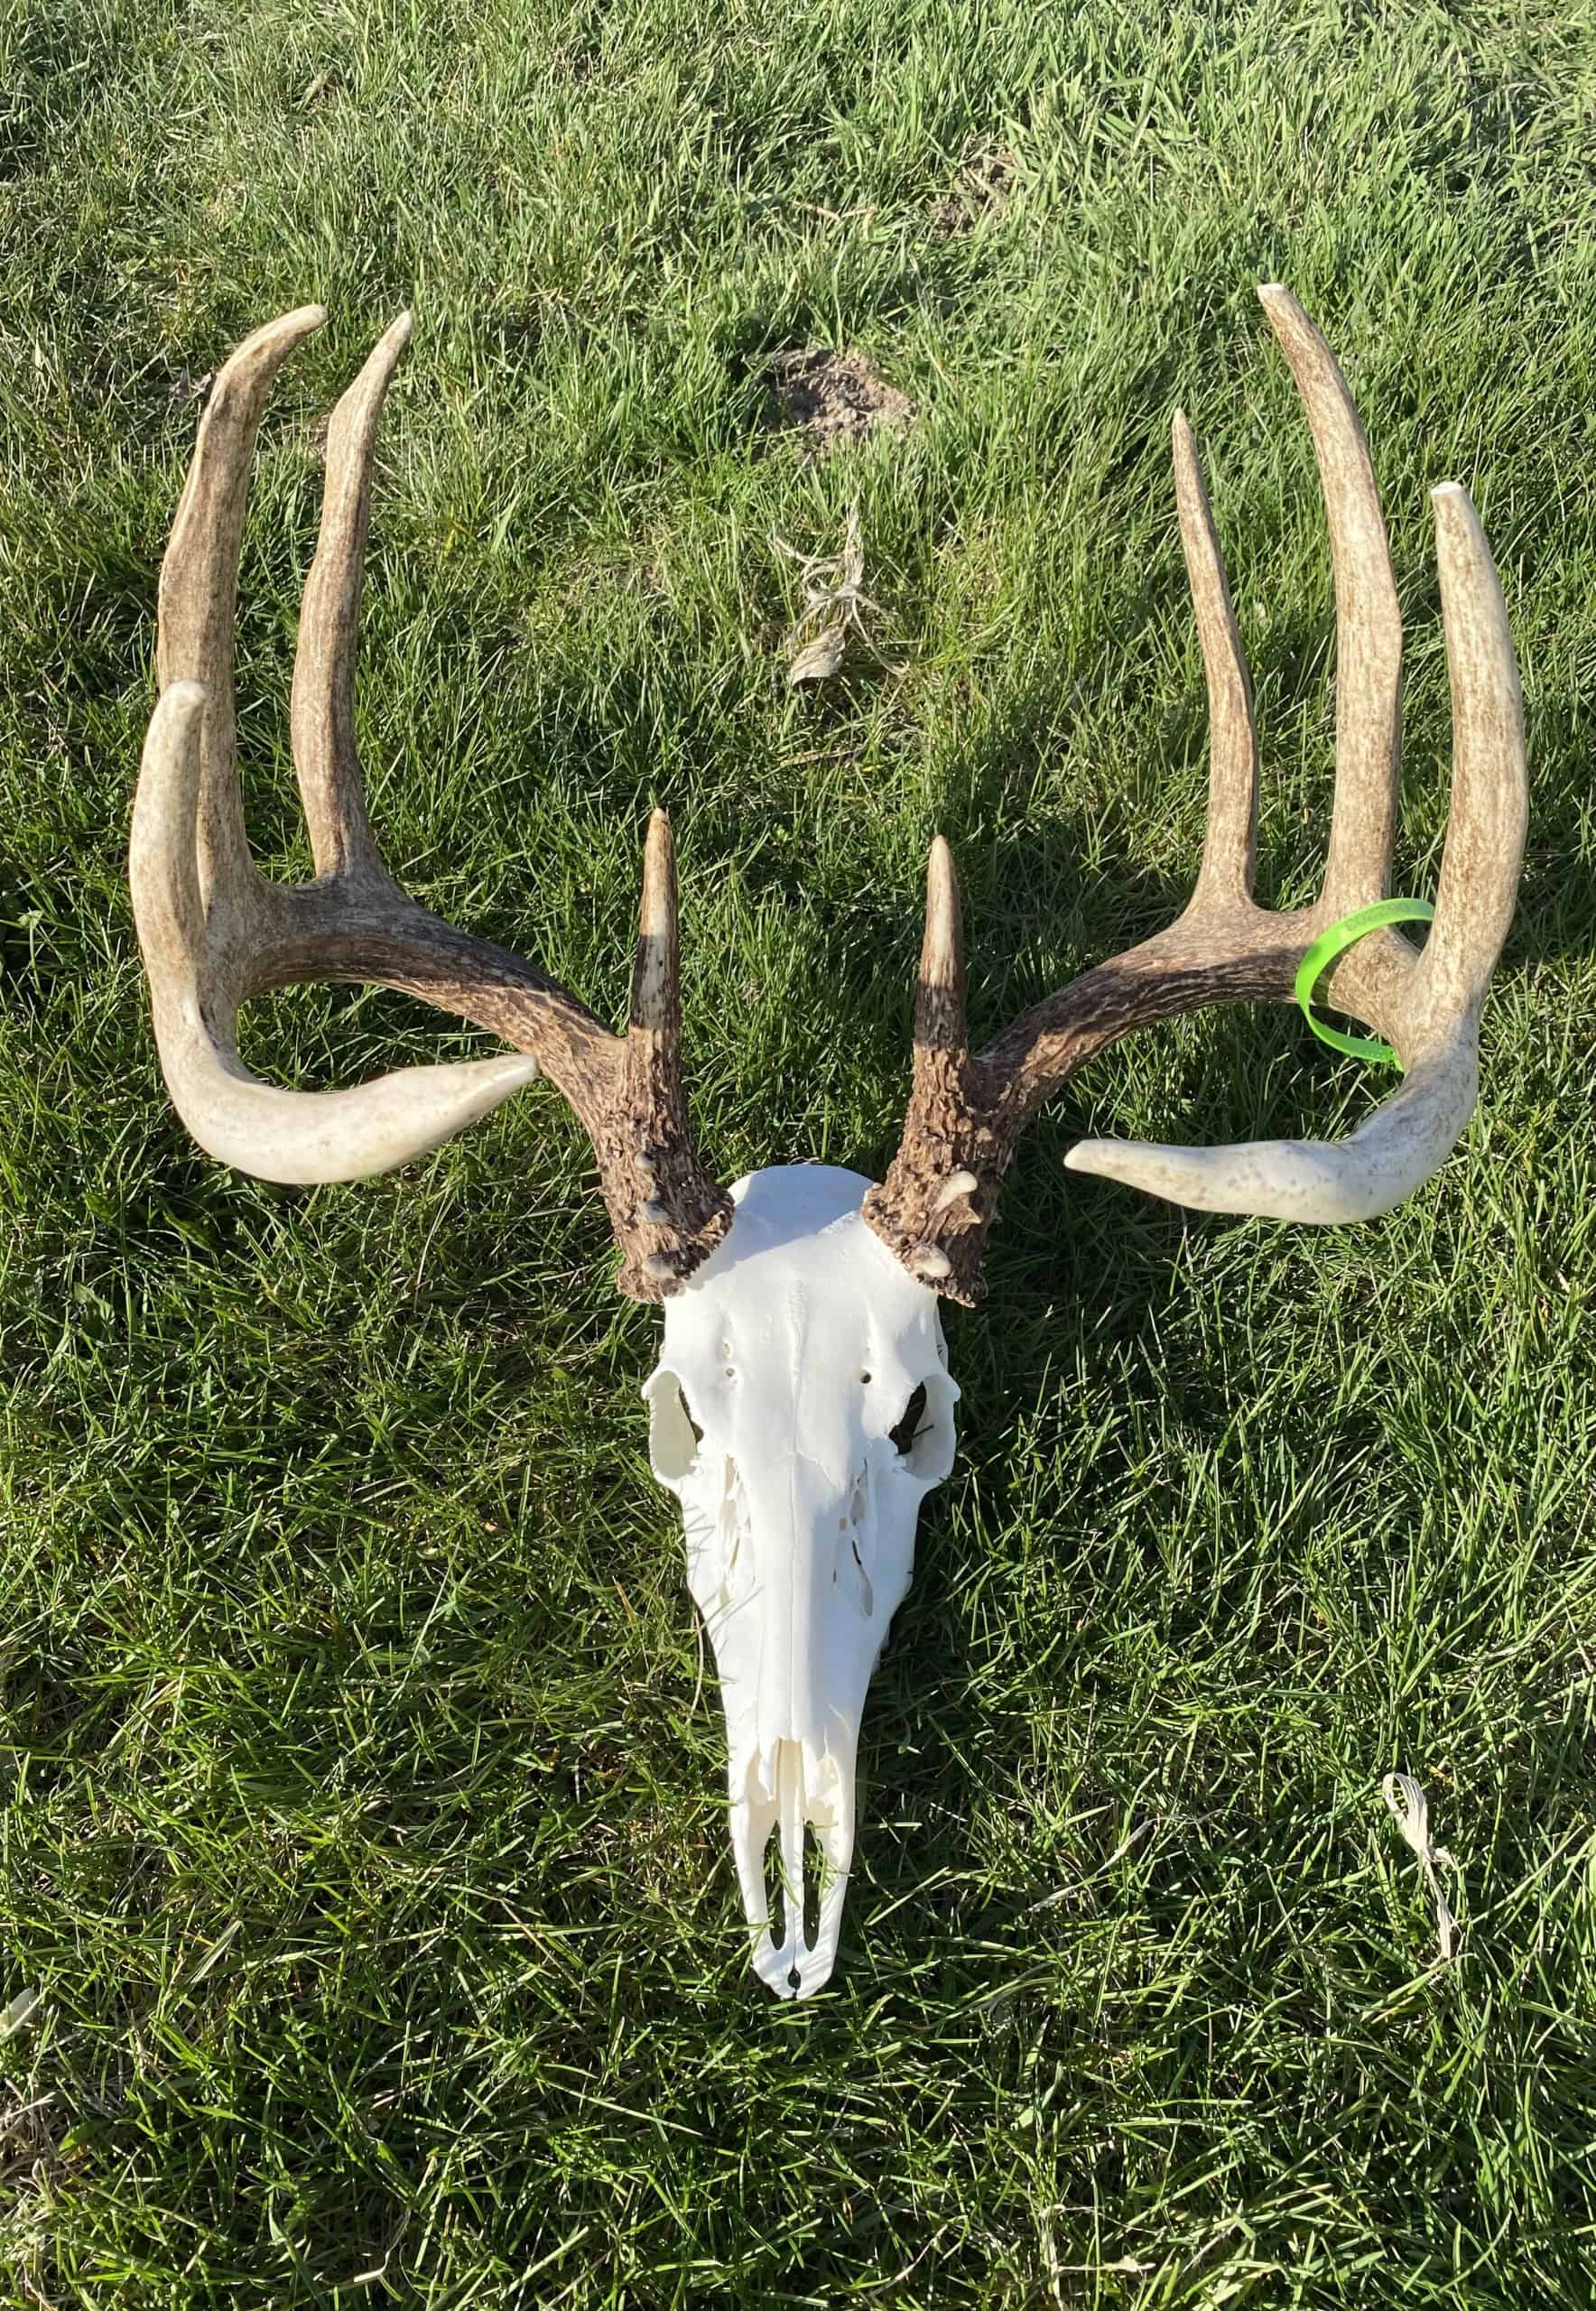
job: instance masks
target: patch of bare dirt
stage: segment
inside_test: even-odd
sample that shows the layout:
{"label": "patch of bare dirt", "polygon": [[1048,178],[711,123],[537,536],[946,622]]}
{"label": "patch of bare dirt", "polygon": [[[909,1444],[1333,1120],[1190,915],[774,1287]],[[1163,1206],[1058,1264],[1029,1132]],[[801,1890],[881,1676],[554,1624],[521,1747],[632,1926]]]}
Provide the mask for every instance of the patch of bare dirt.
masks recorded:
{"label": "patch of bare dirt", "polygon": [[943,242],[970,234],[980,224],[998,221],[1007,208],[1017,164],[1014,153],[1007,148],[983,145],[970,148],[958,167],[949,192],[933,205],[929,217],[933,239]]}
{"label": "patch of bare dirt", "polygon": [[775,355],[766,365],[766,380],[778,426],[801,432],[812,450],[822,454],[844,443],[859,440],[878,427],[906,425],[914,413],[907,395],[881,377],[860,354],[812,348]]}

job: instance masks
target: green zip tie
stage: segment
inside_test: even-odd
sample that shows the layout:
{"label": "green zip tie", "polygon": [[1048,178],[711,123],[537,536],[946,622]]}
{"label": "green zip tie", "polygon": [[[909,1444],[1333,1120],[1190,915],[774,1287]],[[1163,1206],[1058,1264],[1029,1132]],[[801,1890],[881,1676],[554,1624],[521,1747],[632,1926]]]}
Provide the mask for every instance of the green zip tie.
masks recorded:
{"label": "green zip tie", "polygon": [[1400,1057],[1389,1044],[1377,1039],[1351,1035],[1322,1021],[1311,1008],[1313,988],[1327,969],[1342,952],[1378,928],[1395,923],[1433,921],[1435,910],[1432,903],[1412,898],[1393,898],[1358,908],[1324,930],[1308,948],[1297,970],[1294,984],[1295,998],[1314,1035],[1338,1051],[1375,1063],[1402,1067]]}

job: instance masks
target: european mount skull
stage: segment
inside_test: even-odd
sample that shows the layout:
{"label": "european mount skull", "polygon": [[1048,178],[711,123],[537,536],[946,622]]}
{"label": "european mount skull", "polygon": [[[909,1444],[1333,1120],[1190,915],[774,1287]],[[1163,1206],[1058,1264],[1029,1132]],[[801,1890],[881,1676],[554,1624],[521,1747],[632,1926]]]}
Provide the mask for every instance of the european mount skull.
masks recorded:
{"label": "european mount skull", "polygon": [[[1175,495],[1210,696],[1211,781],[1207,832],[1192,901],[1174,923],[1031,1007],[979,1053],[968,1049],[960,905],[951,853],[939,837],[931,852],[909,1103],[900,1147],[882,1184],[830,1167],[779,1166],[722,1189],[694,1150],[680,1064],[677,905],[672,835],[663,812],[650,821],[628,1026],[619,1037],[534,964],[455,929],[410,899],[388,875],[367,823],[353,736],[352,677],[376,418],[411,321],[391,327],[331,419],[320,540],[305,590],[292,700],[292,738],[316,872],[298,887],[264,881],[247,847],[236,763],[233,634],[239,547],[255,433],[274,372],[325,316],[305,307],[252,335],[217,376],[160,578],[158,688],[134,814],[130,877],[168,1091],[194,1138],[221,1162],[286,1183],[346,1181],[406,1163],[543,1073],[586,1126],[621,1258],[620,1291],[665,1306],[662,1360],[646,1385],[653,1470],[682,1510],[690,1584],[713,1643],[726,1715],[733,1847],[757,1973],[781,1997],[812,1995],[830,1975],[853,1845],[856,1745],[869,1678],[911,1573],[919,1505],[951,1467],[957,1390],[948,1373],[938,1295],[974,1306],[1000,1184],[1023,1126],[1093,1053],[1133,1029],[1214,1003],[1293,1000],[1296,967],[1321,930],[1386,893],[1397,799],[1401,626],[1384,526],[1368,451],[1346,385],[1322,337],[1284,287],[1258,292],[1296,384],[1316,448],[1334,563],[1339,634],[1336,790],[1321,896],[1289,913],[1253,902],[1257,751],[1248,679],[1191,430],[1174,415]],[[1405,1071],[1395,1094],[1344,1140],[1186,1148],[1093,1140],[1065,1162],[1191,1207],[1330,1224],[1381,1215],[1425,1180],[1457,1141],[1475,1104],[1480,1008],[1513,912],[1527,808],[1518,681],[1499,580],[1466,491],[1445,483],[1432,493],[1453,715],[1454,782],[1434,927],[1421,953],[1387,926],[1346,951],[1325,980],[1328,999],[1390,1038]],[[256,1080],[238,1058],[235,1019],[247,997],[308,979],[385,984],[500,1035],[516,1056],[403,1072],[348,1091],[302,1095]],[[805,1832],[824,1856],[820,1885],[805,1886]],[[773,1833],[778,1844],[781,1926],[766,1877]]]}

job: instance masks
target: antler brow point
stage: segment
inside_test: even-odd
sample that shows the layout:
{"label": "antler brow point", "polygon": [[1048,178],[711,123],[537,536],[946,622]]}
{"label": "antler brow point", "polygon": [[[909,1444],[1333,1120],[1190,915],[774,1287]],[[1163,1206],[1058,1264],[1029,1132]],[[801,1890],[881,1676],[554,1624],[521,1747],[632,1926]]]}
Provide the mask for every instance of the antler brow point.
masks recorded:
{"label": "antler brow point", "polygon": [[957,986],[962,976],[960,901],[957,870],[951,846],[940,832],[933,839],[928,857],[925,924],[921,966],[921,979],[935,986]]}
{"label": "antler brow point", "polygon": [[640,910],[640,935],[645,939],[673,939],[675,933],[674,849],[669,818],[663,809],[656,807],[651,812],[645,845],[643,883]]}
{"label": "antler brow point", "polygon": [[274,321],[266,323],[239,346],[223,367],[225,372],[236,361],[246,367],[252,366],[250,357],[258,348],[260,339],[274,344],[285,337],[288,341],[286,351],[292,351],[306,338],[326,326],[329,317],[329,308],[320,304],[311,304],[290,311]]}

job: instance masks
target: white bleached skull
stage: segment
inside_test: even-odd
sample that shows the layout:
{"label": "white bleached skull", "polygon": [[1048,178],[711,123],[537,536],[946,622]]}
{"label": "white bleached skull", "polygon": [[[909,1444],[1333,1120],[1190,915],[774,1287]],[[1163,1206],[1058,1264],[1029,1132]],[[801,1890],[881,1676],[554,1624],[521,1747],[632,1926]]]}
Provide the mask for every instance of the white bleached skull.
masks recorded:
{"label": "white bleached skull", "polygon": [[[856,1750],[867,1690],[894,1613],[910,1583],[920,1503],[952,1466],[958,1389],[949,1375],[936,1295],[906,1272],[859,1216],[868,1181],[840,1168],[801,1166],[761,1170],[734,1185],[735,1220],[722,1244],[665,1307],[663,1358],[646,1385],[653,1471],[682,1507],[690,1587],[709,1630],[719,1673],[728,1734],[731,1836],[757,1974],[781,1998],[804,1997],[822,1987],[833,1967],[854,1837]],[[814,1934],[805,1935],[805,1828],[823,1856]],[[766,1852],[773,1832],[779,1833],[782,1931],[767,1892]]]}

